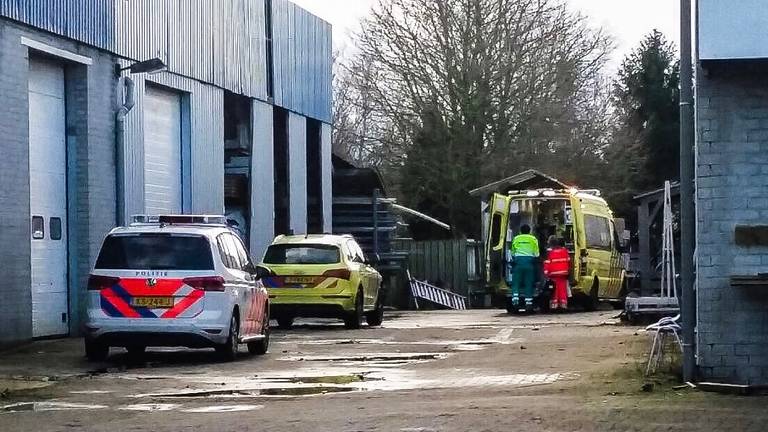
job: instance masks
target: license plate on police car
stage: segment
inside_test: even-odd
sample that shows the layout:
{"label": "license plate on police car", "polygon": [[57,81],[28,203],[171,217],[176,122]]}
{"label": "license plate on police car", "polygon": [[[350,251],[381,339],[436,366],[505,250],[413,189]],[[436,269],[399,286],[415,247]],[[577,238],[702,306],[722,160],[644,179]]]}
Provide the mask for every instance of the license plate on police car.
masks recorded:
{"label": "license plate on police car", "polygon": [[173,297],[134,297],[131,301],[131,305],[135,307],[152,308],[172,308],[174,305],[174,301]]}
{"label": "license plate on police car", "polygon": [[285,279],[285,283],[288,284],[314,284],[315,282],[315,277],[286,277]]}

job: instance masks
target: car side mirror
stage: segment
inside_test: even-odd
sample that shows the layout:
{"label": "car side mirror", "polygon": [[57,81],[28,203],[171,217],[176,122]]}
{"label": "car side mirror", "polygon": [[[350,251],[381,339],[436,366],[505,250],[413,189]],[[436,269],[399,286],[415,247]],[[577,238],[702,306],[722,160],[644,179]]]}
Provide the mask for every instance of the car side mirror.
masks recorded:
{"label": "car side mirror", "polygon": [[256,280],[260,280],[273,275],[274,273],[269,269],[265,267],[260,265],[255,265],[249,262],[243,270],[247,272],[253,276]]}

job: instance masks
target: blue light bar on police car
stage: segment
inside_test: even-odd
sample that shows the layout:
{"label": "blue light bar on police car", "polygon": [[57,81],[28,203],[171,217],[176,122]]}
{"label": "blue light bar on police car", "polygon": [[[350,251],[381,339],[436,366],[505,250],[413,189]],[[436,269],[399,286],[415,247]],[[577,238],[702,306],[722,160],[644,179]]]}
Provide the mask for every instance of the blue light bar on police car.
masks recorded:
{"label": "blue light bar on police car", "polygon": [[197,225],[227,225],[227,220],[225,216],[207,215],[161,215],[157,216],[143,215],[134,215],[132,219],[134,224],[149,224],[178,225],[190,224]]}

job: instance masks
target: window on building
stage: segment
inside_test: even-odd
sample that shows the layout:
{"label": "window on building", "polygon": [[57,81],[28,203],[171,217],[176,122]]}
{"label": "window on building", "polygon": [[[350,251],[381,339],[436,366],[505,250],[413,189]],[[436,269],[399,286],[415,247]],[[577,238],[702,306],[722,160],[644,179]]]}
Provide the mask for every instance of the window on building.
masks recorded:
{"label": "window on building", "polygon": [[62,240],[62,222],[61,218],[56,217],[52,217],[49,222],[50,226],[50,236],[51,240]]}
{"label": "window on building", "polygon": [[584,219],[586,235],[587,248],[606,249],[611,249],[612,244],[611,239],[610,221],[606,218],[590,215],[585,215]]}
{"label": "window on building", "polygon": [[41,216],[33,216],[32,219],[31,224],[32,238],[36,240],[43,239],[45,235],[44,226],[44,218]]}

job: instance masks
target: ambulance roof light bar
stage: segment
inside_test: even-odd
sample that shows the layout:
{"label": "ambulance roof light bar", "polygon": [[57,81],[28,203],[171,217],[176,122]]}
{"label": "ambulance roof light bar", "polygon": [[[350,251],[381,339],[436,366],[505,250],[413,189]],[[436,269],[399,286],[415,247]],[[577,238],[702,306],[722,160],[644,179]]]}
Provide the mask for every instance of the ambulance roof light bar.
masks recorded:
{"label": "ambulance roof light bar", "polygon": [[216,225],[227,226],[227,220],[225,216],[207,215],[161,215],[157,216],[147,215],[133,215],[133,224],[151,224],[174,225],[178,224],[183,225]]}
{"label": "ambulance roof light bar", "polygon": [[542,189],[520,190],[511,190],[507,192],[511,195],[524,194],[529,197],[539,197],[537,196],[553,197],[559,194],[569,194],[574,195],[581,193],[601,197],[601,191],[597,189],[583,189],[571,188],[569,189]]}

